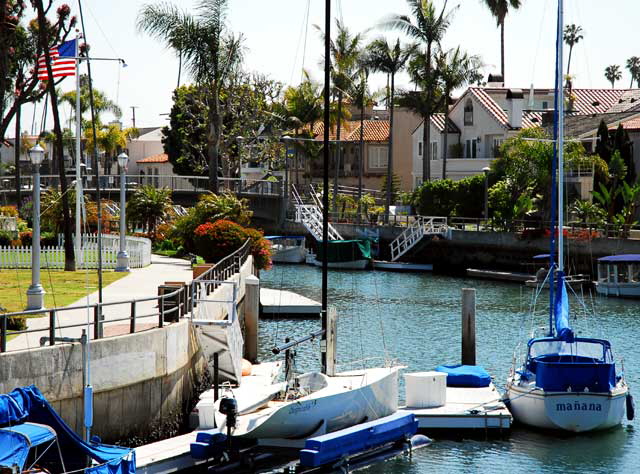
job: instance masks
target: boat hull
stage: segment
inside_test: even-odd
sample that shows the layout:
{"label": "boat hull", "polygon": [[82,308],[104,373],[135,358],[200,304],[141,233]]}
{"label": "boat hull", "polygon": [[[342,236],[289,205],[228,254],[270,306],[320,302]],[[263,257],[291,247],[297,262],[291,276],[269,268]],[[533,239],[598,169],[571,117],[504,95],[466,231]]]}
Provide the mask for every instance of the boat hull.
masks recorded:
{"label": "boat hull", "polygon": [[274,246],[272,250],[272,254],[271,259],[274,263],[301,263],[305,262],[306,256],[306,250],[304,246],[296,246],[279,248]]}
{"label": "boat hull", "polygon": [[596,291],[599,295],[629,298],[640,298],[640,283],[611,283],[595,282]]}
{"label": "boat hull", "polygon": [[[232,434],[237,437],[249,439],[296,439],[308,436],[325,426],[326,432],[333,432],[360,423],[377,419],[394,413],[398,407],[398,367],[391,368],[379,368],[341,373],[329,378],[331,380],[328,386],[310,395],[291,402],[271,402],[269,407],[251,414],[238,417],[238,424]],[[217,413],[217,419],[223,423],[223,419]]]}
{"label": "boat hull", "polygon": [[509,380],[507,387],[507,402],[514,419],[518,422],[537,428],[551,430],[560,430],[572,432],[582,432],[608,429],[620,424],[625,412],[625,403],[627,392],[626,386],[620,384],[610,392],[546,392],[540,388],[532,387],[530,383],[519,384],[517,380]]}
{"label": "boat hull", "polygon": [[[359,260],[340,262],[328,262],[328,268],[337,269],[345,269],[362,270],[366,269],[370,265],[370,261],[363,259],[364,260]],[[312,261],[313,265],[320,267],[322,266],[322,262],[314,258]]]}

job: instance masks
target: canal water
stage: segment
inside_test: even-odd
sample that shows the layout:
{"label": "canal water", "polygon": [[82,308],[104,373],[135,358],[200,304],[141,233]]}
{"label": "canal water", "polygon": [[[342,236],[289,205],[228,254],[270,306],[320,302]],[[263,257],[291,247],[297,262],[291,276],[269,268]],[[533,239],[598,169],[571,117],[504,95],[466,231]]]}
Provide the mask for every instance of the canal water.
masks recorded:
{"label": "canal water", "polygon": [[[332,271],[329,275],[329,302],[338,309],[338,358],[341,369],[356,368],[362,365],[361,361],[387,357],[396,359],[411,371],[432,370],[436,365],[459,363],[461,340],[460,334],[461,288],[476,288],[477,362],[490,372],[496,385],[503,389],[517,343],[526,344],[532,327],[542,328],[546,321],[544,303],[540,300],[540,311],[532,323],[530,313],[531,290],[517,284],[484,281],[429,274],[404,274],[385,272]],[[434,439],[433,445],[415,452],[412,460],[400,459],[379,464],[365,471],[369,473],[463,473],[486,472],[502,473],[529,472],[546,474],[640,472],[640,425],[638,421],[629,422],[625,418],[621,427],[605,432],[580,435],[544,434],[519,427],[514,429],[509,439],[492,441],[465,440],[459,441]],[[586,297],[586,303],[595,309],[595,315],[582,316],[575,325],[580,335],[609,338],[620,371],[620,359],[624,359],[625,375],[633,393],[640,399],[640,301]],[[318,268],[305,265],[278,265],[260,275],[262,287],[290,290],[320,301],[321,274]],[[262,359],[269,359],[271,347],[289,337],[299,337],[319,328],[319,320],[276,319],[260,321],[260,350]],[[319,369],[319,348],[317,342],[298,346],[296,362],[300,371]]]}

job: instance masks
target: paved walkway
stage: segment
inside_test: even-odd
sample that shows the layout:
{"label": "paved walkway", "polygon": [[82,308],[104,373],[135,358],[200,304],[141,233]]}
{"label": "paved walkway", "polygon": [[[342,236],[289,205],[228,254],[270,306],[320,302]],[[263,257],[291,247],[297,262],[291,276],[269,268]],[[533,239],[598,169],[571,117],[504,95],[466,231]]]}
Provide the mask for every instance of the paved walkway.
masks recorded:
{"label": "paved walkway", "polygon": [[[112,283],[103,289],[103,302],[127,301],[156,296],[158,286],[168,281],[188,282],[192,281],[192,272],[190,262],[186,260],[171,258],[152,254],[152,263],[148,267],[137,269],[132,269],[130,274]],[[22,334],[8,342],[7,349],[11,351],[39,347],[41,337],[48,336],[49,320],[48,315],[44,317],[27,319],[29,329],[41,329],[41,331],[26,334]],[[157,313],[157,299],[136,304],[136,326],[141,330],[157,326],[157,318],[142,318],[145,314]],[[59,312],[57,316],[56,326],[63,325],[86,323],[88,315],[86,308]],[[108,306],[103,308],[104,319],[107,321],[130,316],[131,305],[127,302],[126,304]],[[117,323],[103,326],[105,335],[110,335],[128,332],[129,326],[127,320]],[[81,326],[76,328],[56,329],[56,336],[73,337],[80,337],[82,330]],[[98,291],[89,295],[89,303],[96,303],[98,299]],[[85,297],[68,306],[87,305],[87,298]],[[93,310],[88,316],[93,321]],[[91,328],[90,337],[94,334]]]}

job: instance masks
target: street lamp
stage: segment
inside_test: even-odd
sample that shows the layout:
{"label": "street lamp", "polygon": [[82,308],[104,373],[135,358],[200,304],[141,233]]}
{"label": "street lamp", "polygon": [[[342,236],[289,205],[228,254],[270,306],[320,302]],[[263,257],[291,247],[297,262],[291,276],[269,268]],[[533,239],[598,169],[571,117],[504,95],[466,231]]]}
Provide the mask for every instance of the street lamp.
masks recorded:
{"label": "street lamp", "polygon": [[115,271],[118,272],[129,272],[129,257],[126,250],[126,242],[125,240],[126,234],[126,169],[129,158],[126,153],[123,152],[118,155],[117,159],[120,170],[120,228],[119,251],[117,255],[117,265]]}
{"label": "street lamp", "polygon": [[488,175],[490,171],[490,167],[484,167],[482,170],[484,174],[484,218],[486,222],[488,219]]}
{"label": "street lamp", "polygon": [[40,178],[40,166],[44,158],[44,149],[37,143],[28,153],[33,166],[33,222],[32,245],[32,258],[31,262],[32,270],[32,282],[27,291],[27,310],[37,310],[44,309],[44,298],[45,292],[40,282]]}

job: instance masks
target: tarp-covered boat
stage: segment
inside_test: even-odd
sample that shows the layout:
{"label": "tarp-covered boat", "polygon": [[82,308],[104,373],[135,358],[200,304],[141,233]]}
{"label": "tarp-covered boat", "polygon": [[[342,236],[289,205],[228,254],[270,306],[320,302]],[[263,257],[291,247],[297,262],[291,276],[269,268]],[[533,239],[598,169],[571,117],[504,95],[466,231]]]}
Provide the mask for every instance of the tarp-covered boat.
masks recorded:
{"label": "tarp-covered boat", "polygon": [[[371,247],[371,241],[367,239],[358,239],[354,240],[332,240],[327,242],[327,262],[329,268],[356,269],[365,269],[370,265],[372,256]],[[323,247],[320,242],[318,246],[318,252],[314,264],[318,266],[322,266],[323,256]]]}

